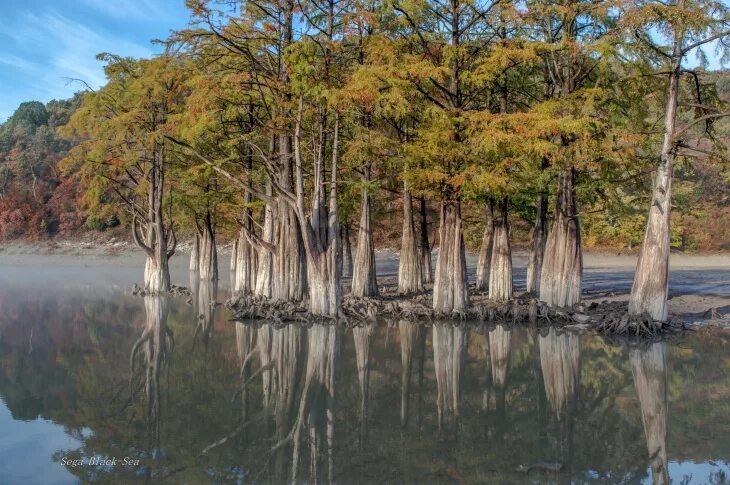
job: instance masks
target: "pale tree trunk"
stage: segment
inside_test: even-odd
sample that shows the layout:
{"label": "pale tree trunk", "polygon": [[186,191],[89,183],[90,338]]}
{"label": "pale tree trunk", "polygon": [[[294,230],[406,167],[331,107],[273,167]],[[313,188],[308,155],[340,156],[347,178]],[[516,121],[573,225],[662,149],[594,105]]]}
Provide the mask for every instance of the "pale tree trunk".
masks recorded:
{"label": "pale tree trunk", "polygon": [[202,229],[202,234],[199,257],[200,257],[200,276],[201,280],[210,281],[218,281],[218,263],[216,241],[212,218],[212,214],[208,211],[206,213]]}
{"label": "pale tree trunk", "polygon": [[231,281],[235,281],[235,275],[237,264],[237,257],[239,241],[239,237],[235,237],[232,243],[231,250],[231,255],[229,263],[229,270],[231,277]]}
{"label": "pale tree trunk", "polygon": [[[295,165],[296,193],[289,192],[287,199],[291,205],[292,214],[296,215],[301,229],[301,235],[307,260],[307,274],[309,286],[309,311],[313,314],[335,317],[339,314],[341,303],[341,267],[338,263],[340,237],[339,210],[337,198],[337,177],[339,133],[339,115],[335,113],[334,129],[329,188],[329,205],[327,213],[327,227],[323,230],[314,225],[305,210],[304,177],[302,164],[301,143],[301,129],[304,99],[300,97],[295,134]],[[325,183],[324,173],[314,173],[314,179]],[[317,170],[324,170],[324,164],[317,164]]]}
{"label": "pale tree trunk", "polygon": [[420,241],[419,245],[421,256],[421,275],[424,284],[433,283],[432,274],[431,247],[429,240],[427,213],[427,207],[425,197],[420,197]]}
{"label": "pale tree trunk", "polygon": [[580,301],[581,293],[582,271],[583,267],[579,224],[574,192],[574,182],[575,174],[573,168],[567,168],[558,176],[558,187],[555,211],[546,244],[540,281],[540,300],[553,307],[571,307]]}
{"label": "pale tree trunk", "polygon": [[418,242],[416,238],[414,218],[413,217],[413,206],[408,182],[404,180],[403,201],[403,230],[399,263],[398,284],[399,293],[405,294],[423,292],[423,279],[421,273],[421,255],[418,249]]}
{"label": "pale tree trunk", "polygon": [[[236,259],[235,268],[236,266],[234,292],[239,295],[246,295],[255,293],[256,284],[257,256],[256,251],[247,234],[253,234],[254,229],[253,224],[253,218],[250,207],[244,210],[243,221],[244,227],[242,227],[235,247],[236,251],[232,257]],[[250,195],[247,193],[247,202],[250,202]]]}
{"label": "pale tree trunk", "polygon": [[669,483],[666,443],[667,423],[667,375],[665,342],[655,342],[647,349],[630,349],[629,354],[634,382],[640,405],[643,425],[652,472],[653,483],[657,485],[665,485]]}
{"label": "pale tree trunk", "polygon": [[512,298],[513,292],[511,248],[509,236],[508,209],[508,203],[507,198],[503,198],[500,202],[499,206],[498,217],[494,224],[494,239],[491,256],[489,280],[489,298],[495,301],[503,302]]}
{"label": "pale tree trunk", "polygon": [[580,336],[569,332],[558,333],[557,329],[550,327],[545,335],[539,335],[539,350],[541,367],[546,395],[550,404],[558,419],[562,419],[569,410],[578,390],[580,373]]}
{"label": "pale tree trunk", "polygon": [[446,314],[465,312],[469,304],[464,243],[460,207],[460,201],[445,201],[441,202],[439,236],[439,251],[436,266],[433,293],[433,308],[437,313]]}
{"label": "pale tree trunk", "polygon": [[164,146],[160,145],[155,148],[152,166],[147,174],[147,179],[149,184],[148,193],[147,235],[146,240],[141,236],[138,226],[137,216],[135,212],[132,223],[132,233],[135,242],[147,255],[144,273],[144,290],[149,294],[167,293],[171,287],[168,260],[175,253],[176,243],[176,238],[171,226],[167,227],[164,222],[163,211],[164,176]]}
{"label": "pale tree trunk", "polygon": [[[373,297],[378,295],[373,237],[372,232],[371,201],[371,197],[367,187],[362,189],[361,200],[361,212],[360,225],[358,233],[358,241],[354,263],[351,290],[352,297]],[[369,182],[369,169],[366,169],[366,174],[364,178],[364,183]]]}
{"label": "pale tree trunk", "polygon": [[657,321],[666,321],[668,316],[667,300],[668,296],[670,237],[670,223],[673,165],[676,154],[675,134],[676,116],[681,71],[680,40],[678,35],[674,47],[676,59],[669,79],[668,96],[665,117],[664,137],[652,195],[652,202],[650,207],[640,254],[629,300],[628,312],[632,315],[647,314]]}
{"label": "pale tree trunk", "polygon": [[190,256],[189,269],[190,272],[199,272],[199,262],[200,240],[200,235],[196,232],[192,247]]}
{"label": "pale tree trunk", "polygon": [[[307,269],[297,217],[293,209],[281,194],[278,199],[275,235],[275,242],[276,250],[273,261],[272,296],[273,300],[292,301],[301,301],[304,296],[306,287]],[[280,156],[283,166],[278,183],[282,188],[288,191],[292,191],[291,152],[291,138],[287,136],[281,136],[279,141],[280,145]]]}
{"label": "pale tree trunk", "polygon": [[445,420],[451,420],[457,427],[460,410],[461,394],[460,395],[461,373],[467,352],[468,331],[464,325],[455,326],[450,324],[438,323],[433,326],[433,335],[434,365],[437,384],[437,401],[439,430],[443,430]]}
{"label": "pale tree trunk", "polygon": [[490,198],[486,205],[485,224],[478,260],[476,271],[476,289],[482,291],[488,290],[489,286],[489,282],[492,252],[494,240],[494,204],[492,199]]}
{"label": "pale tree trunk", "polygon": [[541,193],[537,196],[536,205],[536,216],[532,234],[531,244],[528,258],[527,277],[527,292],[535,295],[539,295],[540,287],[540,279],[548,230],[548,221],[547,217],[548,203],[548,199],[545,194]]}
{"label": "pale tree trunk", "polygon": [[[258,262],[256,273],[256,284],[254,293],[257,296],[268,298],[272,297],[273,256],[269,248],[261,246],[258,250],[257,258]],[[264,215],[263,228],[261,238],[264,244],[273,244],[274,220],[274,207],[272,203],[267,202],[264,211]],[[272,193],[271,183],[267,183],[266,190],[266,195],[271,197]]]}
{"label": "pale tree trunk", "polygon": [[215,318],[216,306],[217,280],[202,280],[198,290],[197,318],[198,326],[195,333],[200,335],[204,346],[207,348],[210,337],[212,333]]}

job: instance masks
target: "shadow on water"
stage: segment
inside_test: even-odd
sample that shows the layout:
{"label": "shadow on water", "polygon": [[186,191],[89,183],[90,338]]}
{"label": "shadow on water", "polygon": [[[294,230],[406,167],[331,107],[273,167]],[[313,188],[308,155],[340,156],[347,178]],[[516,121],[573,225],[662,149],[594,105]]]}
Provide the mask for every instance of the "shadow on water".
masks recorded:
{"label": "shadow on water", "polygon": [[[730,341],[723,334],[692,335],[680,340],[639,346],[556,330],[441,323],[422,325],[401,321],[351,328],[332,326],[286,326],[232,321],[214,284],[198,283],[190,300],[161,297],[103,299],[68,292],[38,299],[0,295],[0,396],[12,422],[60,426],[79,443],[36,458],[56,471],[58,482],[154,483],[165,479],[175,483],[370,483],[374,482],[441,483],[658,483],[721,483],[730,474],[730,429],[727,418],[730,411]],[[61,463],[64,458],[87,459],[94,457],[140,460],[137,465],[73,466]]]}

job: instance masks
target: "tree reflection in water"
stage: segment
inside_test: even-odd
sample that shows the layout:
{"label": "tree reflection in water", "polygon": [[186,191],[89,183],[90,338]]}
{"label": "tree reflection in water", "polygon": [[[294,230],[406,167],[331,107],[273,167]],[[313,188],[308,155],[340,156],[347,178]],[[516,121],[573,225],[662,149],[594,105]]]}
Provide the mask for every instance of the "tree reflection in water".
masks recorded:
{"label": "tree reflection in water", "polygon": [[657,485],[664,485],[669,483],[666,443],[667,427],[667,383],[666,342],[657,342],[652,344],[647,348],[631,348],[629,354],[634,384],[639,400],[643,425],[653,478],[653,483]]}
{"label": "tree reflection in water", "polygon": [[[483,333],[469,331],[471,323],[436,323],[431,327],[403,321],[395,322],[388,346],[383,323],[353,330],[353,338],[341,338],[349,330],[334,326],[286,326],[247,322],[229,322],[227,309],[220,307],[207,318],[197,295],[194,309],[175,298],[153,297],[91,302],[82,298],[34,303],[20,299],[4,300],[0,321],[0,397],[15,421],[42,418],[62,426],[81,443],[72,450],[58,450],[55,459],[106,456],[140,458],[140,467],[66,469],[84,482],[132,483],[164,480],[179,483],[393,482],[522,483],[526,482],[635,483],[651,479],[660,484],[692,474],[694,482],[705,483],[730,471],[727,414],[730,410],[727,337],[688,335],[679,346],[659,343],[639,348],[547,328],[531,333],[519,327],[494,327]],[[214,324],[216,332],[206,351],[190,352],[194,345]],[[485,380],[489,389],[488,410],[482,410]],[[691,472],[679,465],[692,462]]]}

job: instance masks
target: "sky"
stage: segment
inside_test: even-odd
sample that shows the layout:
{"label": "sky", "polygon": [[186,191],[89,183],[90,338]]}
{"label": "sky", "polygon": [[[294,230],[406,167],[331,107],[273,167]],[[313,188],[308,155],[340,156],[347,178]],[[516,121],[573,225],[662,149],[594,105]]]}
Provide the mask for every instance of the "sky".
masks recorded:
{"label": "sky", "polygon": [[105,83],[102,63],[96,60],[96,55],[105,52],[134,57],[148,57],[163,50],[160,46],[152,44],[151,39],[165,39],[172,30],[186,27],[189,17],[184,0],[0,0],[0,122],[5,121],[21,102],[35,100],[43,102],[71,97],[75,92],[85,89],[82,83],[69,79],[80,79],[97,89]]}

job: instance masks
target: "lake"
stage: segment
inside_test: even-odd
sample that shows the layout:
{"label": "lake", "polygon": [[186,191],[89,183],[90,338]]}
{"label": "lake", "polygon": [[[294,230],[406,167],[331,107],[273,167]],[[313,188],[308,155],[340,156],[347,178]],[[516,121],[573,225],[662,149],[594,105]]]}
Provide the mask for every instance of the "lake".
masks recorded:
{"label": "lake", "polygon": [[[730,473],[730,335],[716,331],[701,331],[665,342],[638,344],[548,329],[446,323],[430,325],[393,321],[353,329],[333,326],[285,327],[234,321],[223,303],[229,296],[228,285],[189,284],[181,266],[174,271],[175,283],[193,287],[194,297],[134,297],[128,287],[142,275],[139,267],[86,266],[78,264],[2,267],[0,299],[0,484],[99,483],[287,483],[634,483],[728,483]],[[612,276],[596,272],[586,291],[611,290]],[[688,281],[708,282],[695,273]]]}

